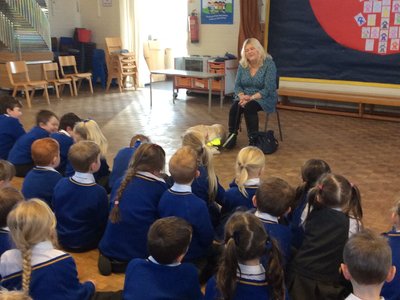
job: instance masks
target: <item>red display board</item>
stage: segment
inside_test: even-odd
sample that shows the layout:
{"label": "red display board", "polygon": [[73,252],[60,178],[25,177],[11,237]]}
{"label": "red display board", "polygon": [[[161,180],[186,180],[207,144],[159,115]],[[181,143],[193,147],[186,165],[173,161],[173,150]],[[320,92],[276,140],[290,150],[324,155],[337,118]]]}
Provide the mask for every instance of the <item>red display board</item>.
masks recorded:
{"label": "red display board", "polygon": [[382,55],[395,54],[400,53],[400,0],[309,0],[314,14],[316,18],[325,32],[338,43],[346,47],[360,51]]}

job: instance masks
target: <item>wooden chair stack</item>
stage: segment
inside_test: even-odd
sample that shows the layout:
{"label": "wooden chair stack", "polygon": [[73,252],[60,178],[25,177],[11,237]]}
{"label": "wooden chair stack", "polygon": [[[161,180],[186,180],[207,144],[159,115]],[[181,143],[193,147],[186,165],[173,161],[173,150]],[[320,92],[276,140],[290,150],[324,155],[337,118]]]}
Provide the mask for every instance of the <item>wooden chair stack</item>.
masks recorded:
{"label": "wooden chair stack", "polygon": [[28,67],[25,61],[11,61],[6,63],[6,68],[8,76],[10,82],[13,87],[13,91],[12,95],[15,97],[18,90],[24,91],[27,102],[29,109],[31,106],[31,100],[34,96],[36,89],[43,89],[43,94],[45,97],[48,104],[50,104],[50,102],[47,87],[48,89],[48,85],[47,81],[41,80],[31,81],[29,77]]}
{"label": "wooden chair stack", "polygon": [[123,52],[122,43],[121,39],[118,37],[109,37],[105,38],[106,46],[106,62],[108,71],[107,86],[106,91],[108,91],[110,86],[113,79],[116,79],[118,83],[120,92],[122,92],[122,89],[126,86],[126,82],[128,77],[132,77],[133,82],[135,90],[137,89],[138,82],[137,78],[138,72],[135,53],[129,52]]}

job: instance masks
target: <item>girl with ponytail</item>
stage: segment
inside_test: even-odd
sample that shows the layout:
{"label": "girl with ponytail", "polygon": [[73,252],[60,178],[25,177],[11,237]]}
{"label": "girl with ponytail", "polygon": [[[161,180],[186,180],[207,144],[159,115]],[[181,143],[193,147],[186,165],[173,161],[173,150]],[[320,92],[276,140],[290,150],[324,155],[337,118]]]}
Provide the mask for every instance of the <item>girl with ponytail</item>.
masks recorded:
{"label": "girl with ponytail", "polygon": [[47,299],[59,300],[66,299],[71,299],[79,300],[90,299],[94,293],[95,287],[92,282],[79,283],[75,263],[72,257],[68,254],[54,248],[57,246],[56,227],[56,220],[54,214],[46,203],[38,199],[32,199],[20,202],[8,215],[7,222],[13,240],[17,248],[15,249],[6,251],[1,257],[0,266],[1,285],[9,290],[22,289],[24,294],[31,297],[36,300]]}
{"label": "girl with ponytail", "polygon": [[127,171],[124,177],[116,181],[110,196],[113,205],[104,235],[99,244],[100,255],[98,264],[99,270],[102,275],[109,275],[113,272],[118,273],[124,272],[127,265],[132,258],[147,258],[147,233],[152,223],[158,219],[158,203],[163,193],[167,190],[168,186],[162,178],[165,165],[165,152],[160,145],[150,143],[140,144],[133,156]]}
{"label": "girl with ponytail", "polygon": [[243,207],[246,209],[250,209],[254,208],[252,199],[256,191],[260,184],[260,177],[264,169],[265,163],[265,157],[263,153],[259,148],[253,146],[249,146],[240,150],[237,157],[235,167],[236,173],[236,177],[230,185],[230,187],[226,192],[222,210],[222,214],[225,215],[229,214],[239,207]]}
{"label": "girl with ponytail", "polygon": [[[244,299],[251,300],[268,299],[281,300],[285,299],[285,295],[284,274],[281,262],[281,255],[275,240],[270,238],[266,232],[262,223],[255,215],[245,212],[237,212],[231,216],[225,226],[225,234],[224,239],[225,247],[221,257],[219,267],[216,275],[208,281],[206,288],[205,297],[206,300],[215,300],[220,299],[227,300]],[[261,262],[267,262],[265,265]]]}
{"label": "girl with ponytail", "polygon": [[289,291],[293,300],[343,299],[349,294],[346,284],[338,271],[343,257],[344,246],[350,236],[362,229],[362,213],[360,192],[356,186],[352,184],[343,176],[331,173],[326,173],[320,177],[315,186],[311,188],[308,194],[308,206],[304,223],[304,240],[291,265],[289,284]]}

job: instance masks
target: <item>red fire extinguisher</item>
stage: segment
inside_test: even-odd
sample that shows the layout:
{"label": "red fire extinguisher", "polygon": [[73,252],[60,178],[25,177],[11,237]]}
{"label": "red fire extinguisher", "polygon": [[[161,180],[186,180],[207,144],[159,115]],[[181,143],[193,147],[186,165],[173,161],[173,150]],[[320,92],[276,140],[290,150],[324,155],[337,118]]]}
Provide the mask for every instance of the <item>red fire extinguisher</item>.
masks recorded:
{"label": "red fire extinguisher", "polygon": [[199,41],[199,22],[196,10],[193,10],[188,18],[189,20],[189,32],[190,42],[193,43],[198,43]]}

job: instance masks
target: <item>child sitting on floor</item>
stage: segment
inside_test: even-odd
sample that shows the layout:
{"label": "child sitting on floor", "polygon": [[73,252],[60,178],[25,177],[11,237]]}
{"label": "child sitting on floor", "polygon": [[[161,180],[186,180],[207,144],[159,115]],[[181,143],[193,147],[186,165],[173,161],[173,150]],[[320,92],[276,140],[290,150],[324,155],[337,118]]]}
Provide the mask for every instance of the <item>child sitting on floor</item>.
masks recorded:
{"label": "child sitting on floor", "polygon": [[165,165],[165,151],[158,144],[144,143],[134,153],[132,160],[124,177],[119,179],[114,185],[110,197],[113,206],[110,214],[110,218],[107,224],[105,232],[99,245],[100,254],[98,264],[99,271],[103,275],[110,275],[111,272],[118,273],[125,272],[126,267],[130,260],[134,258],[146,258],[148,255],[147,246],[147,234],[151,224],[159,218],[157,209],[161,196],[168,187],[161,175]]}
{"label": "child sitting on floor", "polygon": [[56,220],[54,215],[50,208],[42,201],[38,199],[32,199],[27,201],[22,201],[10,212],[7,222],[13,240],[17,249],[8,250],[1,256],[0,267],[1,285],[9,290],[22,289],[26,295],[30,295],[34,300],[44,300],[48,299],[57,300],[73,299],[80,300],[90,300],[96,288],[91,281],[80,283],[79,281],[75,263],[73,259],[69,254],[55,249],[57,244],[56,225]]}
{"label": "child sitting on floor", "polygon": [[9,213],[17,203],[24,200],[23,195],[19,191],[14,188],[10,187],[6,187],[0,190],[0,256],[6,251],[10,249],[15,248],[12,243],[11,238],[9,233],[9,229],[7,226],[7,217]]}
{"label": "child sitting on floor", "polygon": [[68,158],[73,167],[76,172],[72,177],[61,179],[55,187],[52,206],[57,219],[57,231],[61,245],[66,249],[73,252],[82,252],[97,248],[99,242],[103,234],[108,217],[109,207],[107,194],[104,188],[95,183],[93,174],[100,168],[100,148],[96,143],[89,141],[81,141],[71,146],[69,151]]}
{"label": "child sitting on floor", "polygon": [[398,201],[394,207],[391,216],[393,224],[393,227],[391,231],[384,233],[384,235],[388,240],[390,246],[392,250],[392,261],[397,270],[394,279],[390,282],[385,282],[383,286],[381,295],[387,300],[393,300],[400,299],[400,238],[400,201]]}
{"label": "child sitting on floor", "polygon": [[70,112],[65,114],[60,118],[59,131],[51,134],[50,137],[54,139],[59,142],[60,148],[60,164],[57,168],[60,174],[64,175],[68,159],[68,153],[69,149],[74,142],[72,135],[73,135],[73,129],[76,123],[82,120],[74,113]]}
{"label": "child sitting on floor", "polygon": [[13,97],[9,96],[2,96],[0,99],[0,159],[7,159],[10,151],[13,146],[18,139],[20,137],[25,134],[25,130],[19,120],[22,114],[21,110],[22,106],[21,102]]}
{"label": "child sitting on floor", "polygon": [[150,256],[146,259],[133,259],[127,267],[123,295],[125,299],[139,299],[144,300],[165,299],[184,300],[189,299],[194,300],[203,298],[200,288],[198,276],[196,268],[190,264],[181,263],[188,249],[192,236],[192,228],[185,220],[175,217],[167,217],[155,221],[148,232],[147,244]]}
{"label": "child sitting on floor", "polygon": [[47,137],[52,133],[57,132],[59,124],[58,117],[52,112],[48,110],[42,110],[37,113],[36,118],[36,125],[28,132],[20,137],[9,152],[8,160],[13,163],[16,169],[16,177],[25,177],[28,172],[34,167],[34,164],[31,155],[31,145],[35,140]]}
{"label": "child sitting on floor", "polygon": [[[344,248],[343,255],[343,260],[345,262],[341,264],[341,269],[345,278],[351,282],[353,289],[353,293],[348,296],[345,300],[378,300],[383,299],[380,295],[384,282],[390,282],[394,277],[396,269],[392,264],[392,253],[386,239],[368,230],[365,230],[353,235],[347,242]],[[399,287],[397,282],[396,288],[398,291]],[[398,299],[397,297],[384,299]]]}
{"label": "child sitting on floor", "polygon": [[121,148],[114,159],[113,166],[109,179],[109,186],[112,188],[116,181],[120,178],[124,176],[133,155],[137,148],[143,143],[150,143],[150,139],[144,135],[138,134],[132,137],[129,147]]}
{"label": "child sitting on floor", "polygon": [[252,146],[247,146],[238,153],[235,165],[236,175],[234,181],[230,184],[230,188],[226,191],[222,211],[222,215],[229,215],[238,207],[243,207],[246,209],[254,208],[252,199],[260,183],[260,178],[265,166],[265,156],[259,148]]}
{"label": "child sitting on floor", "polygon": [[291,233],[290,229],[287,225],[279,224],[284,215],[290,211],[290,205],[293,201],[294,195],[294,189],[285,181],[279,178],[272,177],[262,181],[253,198],[253,205],[257,208],[255,215],[262,221],[269,236],[277,240],[279,247],[284,257],[284,264],[286,265],[290,262],[291,256]]}
{"label": "child sitting on floor", "polygon": [[0,158],[0,189],[10,186],[12,180],[15,175],[15,169],[13,165],[9,162],[5,160],[1,160]]}
{"label": "child sitting on floor", "polygon": [[54,188],[62,176],[56,169],[60,162],[60,151],[58,142],[52,138],[45,138],[34,141],[31,148],[32,158],[36,167],[29,171],[24,180],[21,191],[26,199],[34,198],[38,198],[46,202],[51,208],[51,203],[53,196]]}
{"label": "child sitting on floor", "polygon": [[[285,294],[284,273],[281,264],[281,255],[275,240],[270,238],[260,220],[252,214],[247,212],[236,212],[229,219],[225,226],[224,249],[216,275],[208,281],[206,288],[205,295],[205,300],[230,299],[244,299],[249,300],[268,299],[281,300],[285,299]],[[267,257],[267,262],[265,263],[264,257]]]}
{"label": "child sitting on floor", "polygon": [[206,203],[201,199],[192,193],[191,186],[192,182],[199,174],[197,163],[197,156],[195,151],[188,146],[184,146],[176,151],[169,161],[169,170],[174,181],[174,185],[162,195],[159,203],[158,210],[160,217],[176,216],[185,219],[188,223],[192,225],[193,231],[192,240],[184,260],[188,262],[192,262],[198,265],[203,264],[210,252],[213,239],[214,233]]}

